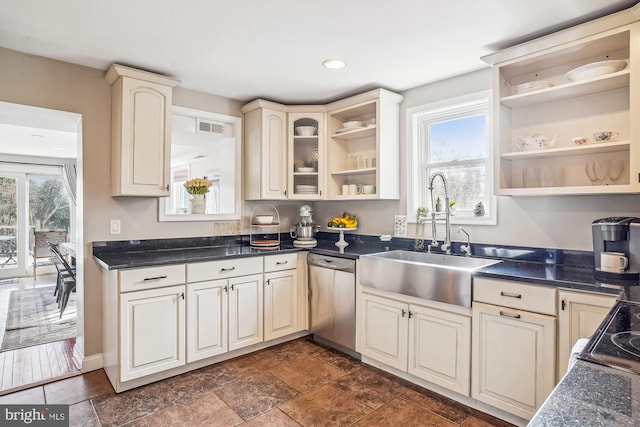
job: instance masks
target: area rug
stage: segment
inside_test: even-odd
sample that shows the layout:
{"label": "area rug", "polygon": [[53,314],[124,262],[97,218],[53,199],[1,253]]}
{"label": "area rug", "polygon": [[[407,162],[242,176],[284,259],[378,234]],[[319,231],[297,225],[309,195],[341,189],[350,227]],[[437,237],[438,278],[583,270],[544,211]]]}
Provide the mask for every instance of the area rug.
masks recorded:
{"label": "area rug", "polygon": [[6,329],[0,351],[10,350],[18,348],[42,344],[76,337],[77,333],[76,320],[77,316],[76,309],[76,294],[72,293],[62,318],[59,318],[59,309],[53,294],[54,286],[11,291],[7,317]]}

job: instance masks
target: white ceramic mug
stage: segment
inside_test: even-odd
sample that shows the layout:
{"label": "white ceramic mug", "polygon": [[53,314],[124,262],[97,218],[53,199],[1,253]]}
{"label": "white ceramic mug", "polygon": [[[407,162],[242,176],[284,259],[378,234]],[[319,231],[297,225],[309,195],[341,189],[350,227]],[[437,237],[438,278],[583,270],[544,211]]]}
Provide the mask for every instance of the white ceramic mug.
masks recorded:
{"label": "white ceramic mug", "polygon": [[624,272],[628,266],[628,259],[623,252],[601,252],[601,270],[604,271],[618,273]]}
{"label": "white ceramic mug", "polygon": [[357,195],[358,193],[358,186],[355,184],[350,184],[349,186],[349,190],[348,194],[351,195]]}
{"label": "white ceramic mug", "polygon": [[342,185],[342,195],[348,195],[349,193],[349,185],[345,184],[346,185]]}
{"label": "white ceramic mug", "polygon": [[363,185],[362,188],[362,192],[365,194],[375,194],[376,189],[375,185]]}

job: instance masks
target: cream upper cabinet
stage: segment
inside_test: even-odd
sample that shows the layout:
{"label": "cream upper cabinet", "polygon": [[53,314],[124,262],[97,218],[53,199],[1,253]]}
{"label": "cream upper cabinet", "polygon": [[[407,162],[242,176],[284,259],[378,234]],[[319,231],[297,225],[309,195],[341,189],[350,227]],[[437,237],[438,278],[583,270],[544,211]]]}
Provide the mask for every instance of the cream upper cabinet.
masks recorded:
{"label": "cream upper cabinet", "polygon": [[[402,96],[383,89],[377,89],[325,105],[304,105],[288,106],[258,99],[242,107],[245,123],[244,198],[248,200],[271,200],[284,199],[307,200],[337,200],[398,199],[400,175],[399,166],[399,106]],[[344,127],[348,123],[356,126]]]}
{"label": "cream upper cabinet", "polygon": [[559,290],[558,330],[558,380],[566,373],[572,348],[578,339],[591,337],[606,316],[617,300],[616,296],[564,290]]}
{"label": "cream upper cabinet", "polygon": [[288,173],[288,198],[300,200],[319,200],[324,198],[325,156],[326,141],[325,136],[325,115],[322,111],[324,107],[297,107],[297,110],[311,110],[307,112],[288,112],[288,164],[287,169]]}
{"label": "cream upper cabinet", "polygon": [[[589,23],[499,52],[484,59],[493,66],[495,173],[496,195],[550,195],[635,193],[640,192],[640,130],[636,118],[640,116],[640,23],[636,22],[604,31],[604,20]],[[612,137],[606,141],[595,141],[594,133],[611,131]]]}
{"label": "cream upper cabinet", "polygon": [[172,88],[178,85],[179,81],[155,74],[119,65],[111,65],[104,78],[112,85],[112,143],[111,166],[111,196],[147,196],[154,197],[169,196],[169,190]]}
{"label": "cream upper cabinet", "polygon": [[[398,199],[400,191],[399,150],[399,106],[403,96],[382,89],[378,89],[338,101],[327,105],[327,170],[326,199],[334,200],[353,199]],[[349,185],[352,189],[344,194]]]}
{"label": "cream upper cabinet", "polygon": [[242,107],[244,117],[244,200],[278,200],[287,198],[287,117],[286,108],[282,105],[262,100],[256,100]]}

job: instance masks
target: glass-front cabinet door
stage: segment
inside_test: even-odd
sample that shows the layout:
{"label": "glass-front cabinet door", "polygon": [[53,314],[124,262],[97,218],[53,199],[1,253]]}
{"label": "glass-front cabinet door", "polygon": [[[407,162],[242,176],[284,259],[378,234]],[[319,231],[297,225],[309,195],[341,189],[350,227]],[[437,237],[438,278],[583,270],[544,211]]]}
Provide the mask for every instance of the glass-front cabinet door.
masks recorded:
{"label": "glass-front cabinet door", "polygon": [[325,114],[321,112],[289,112],[289,120],[288,179],[289,199],[306,200],[314,200],[323,199],[324,176],[325,122]]}

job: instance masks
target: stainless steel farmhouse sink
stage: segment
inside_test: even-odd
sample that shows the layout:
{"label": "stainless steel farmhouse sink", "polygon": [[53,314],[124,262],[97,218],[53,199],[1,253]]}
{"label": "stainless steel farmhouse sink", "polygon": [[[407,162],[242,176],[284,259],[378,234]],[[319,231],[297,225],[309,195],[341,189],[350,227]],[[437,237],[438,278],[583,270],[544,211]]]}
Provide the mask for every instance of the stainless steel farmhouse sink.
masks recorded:
{"label": "stainless steel farmhouse sink", "polygon": [[364,255],[359,258],[360,283],[364,286],[415,297],[435,301],[467,307],[471,306],[472,273],[476,270],[502,261],[496,260],[397,250],[393,251]]}

